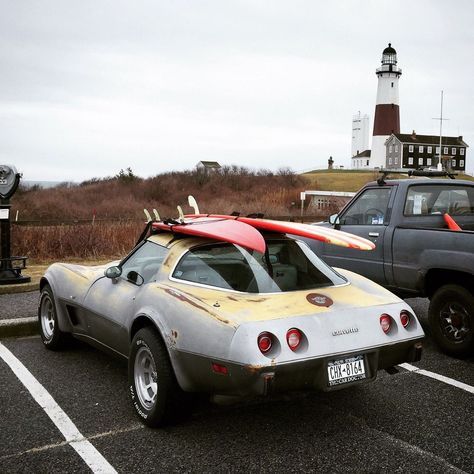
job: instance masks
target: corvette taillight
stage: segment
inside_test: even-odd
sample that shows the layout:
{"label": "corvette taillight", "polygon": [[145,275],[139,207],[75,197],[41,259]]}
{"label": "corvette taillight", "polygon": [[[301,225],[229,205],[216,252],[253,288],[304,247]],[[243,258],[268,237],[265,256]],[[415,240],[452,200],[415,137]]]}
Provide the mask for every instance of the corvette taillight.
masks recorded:
{"label": "corvette taillight", "polygon": [[260,351],[264,354],[269,352],[273,345],[273,336],[271,333],[267,332],[262,332],[258,337],[257,341]]}
{"label": "corvette taillight", "polygon": [[400,313],[400,321],[403,327],[406,328],[408,327],[411,321],[411,313],[406,310],[402,310]]}
{"label": "corvette taillight", "polygon": [[297,329],[295,328],[291,328],[293,329],[288,330],[286,336],[287,341],[288,345],[292,351],[296,351],[298,347],[299,347],[302,340],[302,336],[301,332]]}
{"label": "corvette taillight", "polygon": [[391,327],[392,319],[388,314],[382,314],[380,317],[380,325],[384,333],[386,334],[390,331]]}

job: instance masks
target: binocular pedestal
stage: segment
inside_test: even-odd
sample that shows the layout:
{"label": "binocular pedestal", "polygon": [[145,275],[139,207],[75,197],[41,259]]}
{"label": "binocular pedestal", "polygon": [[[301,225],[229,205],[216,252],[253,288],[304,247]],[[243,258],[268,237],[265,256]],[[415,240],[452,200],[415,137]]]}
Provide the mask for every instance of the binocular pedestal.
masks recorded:
{"label": "binocular pedestal", "polygon": [[31,281],[30,277],[22,275],[21,271],[26,268],[26,263],[27,257],[11,257],[11,239],[10,216],[10,205],[7,200],[3,199],[2,198],[0,208],[0,240],[1,244],[0,263],[0,285],[26,283]]}

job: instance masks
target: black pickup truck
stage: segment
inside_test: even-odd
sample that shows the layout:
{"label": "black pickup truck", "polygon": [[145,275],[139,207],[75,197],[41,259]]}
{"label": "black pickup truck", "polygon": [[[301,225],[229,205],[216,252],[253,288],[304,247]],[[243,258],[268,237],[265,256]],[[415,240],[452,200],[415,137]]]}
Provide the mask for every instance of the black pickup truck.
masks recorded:
{"label": "black pickup truck", "polygon": [[[377,247],[372,251],[361,251],[310,241],[310,246],[330,265],[347,269],[364,275],[403,297],[420,296],[430,298],[429,315],[430,326],[434,338],[443,351],[451,355],[462,357],[472,354],[474,347],[474,182],[463,180],[416,178],[389,180],[383,178],[365,185],[348,204],[336,215],[331,216],[328,222],[316,224],[329,226],[364,237],[374,242]],[[452,217],[462,230],[449,230],[445,213]]]}

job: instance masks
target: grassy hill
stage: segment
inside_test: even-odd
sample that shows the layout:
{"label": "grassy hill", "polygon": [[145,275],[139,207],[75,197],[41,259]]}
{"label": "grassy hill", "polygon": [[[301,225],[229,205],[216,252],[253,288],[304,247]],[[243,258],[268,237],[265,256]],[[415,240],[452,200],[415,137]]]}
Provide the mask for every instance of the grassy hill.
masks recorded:
{"label": "grassy hill", "polygon": [[[308,181],[308,190],[340,191],[353,192],[357,191],[368,182],[376,180],[380,174],[372,170],[365,171],[359,170],[316,170],[302,174]],[[403,174],[390,175],[392,179],[404,179],[409,177]],[[464,179],[474,181],[474,177],[466,175],[460,175],[457,179]]]}

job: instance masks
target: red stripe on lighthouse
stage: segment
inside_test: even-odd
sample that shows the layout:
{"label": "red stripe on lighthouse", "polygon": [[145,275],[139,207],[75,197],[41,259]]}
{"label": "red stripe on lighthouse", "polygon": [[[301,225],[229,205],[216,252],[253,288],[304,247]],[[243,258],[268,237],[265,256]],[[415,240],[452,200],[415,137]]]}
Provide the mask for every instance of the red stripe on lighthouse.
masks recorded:
{"label": "red stripe on lighthouse", "polygon": [[393,133],[400,133],[400,124],[399,105],[395,104],[377,104],[376,106],[375,113],[373,135],[374,136],[380,135],[383,136],[391,135]]}

